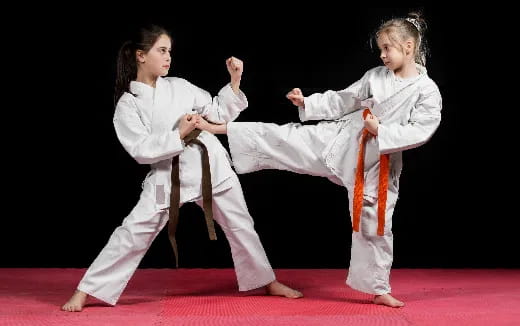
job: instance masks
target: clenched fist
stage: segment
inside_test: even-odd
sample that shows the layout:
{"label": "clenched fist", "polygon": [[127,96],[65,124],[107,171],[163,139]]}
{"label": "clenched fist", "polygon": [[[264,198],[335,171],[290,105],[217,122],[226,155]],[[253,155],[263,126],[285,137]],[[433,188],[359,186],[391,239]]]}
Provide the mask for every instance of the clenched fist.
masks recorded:
{"label": "clenched fist", "polygon": [[378,135],[378,130],[379,120],[376,115],[368,114],[365,119],[364,122],[364,127],[372,134],[376,136]]}
{"label": "clenched fist", "polygon": [[302,107],[304,106],[304,97],[302,92],[299,88],[295,88],[289,92],[286,96],[295,106]]}
{"label": "clenched fist", "polygon": [[190,114],[186,114],[180,118],[179,126],[179,130],[180,138],[183,139],[192,131],[196,128],[196,125],[200,118],[201,117],[197,114],[192,115]]}
{"label": "clenched fist", "polygon": [[226,60],[226,64],[227,68],[232,80],[239,80],[241,77],[243,70],[243,63],[240,59],[233,57],[231,57]]}

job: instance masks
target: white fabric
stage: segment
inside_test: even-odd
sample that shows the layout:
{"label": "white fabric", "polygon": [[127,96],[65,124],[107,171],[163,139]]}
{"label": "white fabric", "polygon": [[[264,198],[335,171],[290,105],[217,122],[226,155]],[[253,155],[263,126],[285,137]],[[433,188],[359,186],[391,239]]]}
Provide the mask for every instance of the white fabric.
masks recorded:
{"label": "white fabric", "polygon": [[[343,185],[348,189],[349,197],[353,196],[359,144],[363,128],[362,108],[368,105],[380,121],[378,136],[369,138],[365,151],[365,170],[364,205],[361,218],[361,232],[353,232],[351,263],[348,279],[349,286],[367,293],[382,294],[390,292],[389,275],[393,257],[391,228],[393,210],[397,199],[402,162],[402,151],[424,144],[432,135],[440,124],[441,97],[436,85],[427,75],[424,67],[418,66],[419,76],[406,80],[399,80],[387,67],[377,67],[367,72],[363,78],[340,92],[330,91],[305,97],[305,108],[299,108],[300,117],[303,121],[313,119],[326,119],[316,125],[304,125],[293,123],[280,126],[274,124],[230,122],[227,127],[230,148],[235,168],[238,173],[246,173],[266,169],[278,169],[325,177],[338,184]],[[381,237],[377,236],[377,203],[379,172],[379,158],[381,154],[390,154],[390,176],[386,212],[385,235]],[[353,198],[348,198],[351,212]]]}
{"label": "white fabric", "polygon": [[[130,85],[130,90],[135,96],[129,93],[125,93],[118,102],[114,116],[114,124],[117,135],[124,148],[139,164],[151,164],[151,170],[144,183],[149,183],[153,185],[152,190],[155,194],[156,204],[161,208],[168,208],[171,185],[171,161],[173,156],[179,155],[179,164],[181,189],[180,202],[186,202],[201,196],[201,178],[202,168],[200,147],[194,144],[184,147],[179,137],[178,124],[179,119],[185,114],[198,113],[207,116],[208,120],[221,123],[235,119],[242,110],[247,107],[247,100],[244,94],[235,95],[230,86],[226,84],[216,97],[212,98],[209,93],[180,78],[169,77],[157,79],[155,88],[133,80]],[[212,185],[216,187],[234,174],[230,164],[230,160],[227,152],[215,136],[203,130],[198,139],[207,146],[210,162],[212,181]]]}
{"label": "white fabric", "polygon": [[396,82],[397,78],[392,71],[383,66],[369,70],[361,79],[344,90],[338,92],[328,91],[322,94],[318,93],[305,98],[305,107],[299,110],[302,121],[313,119],[337,119],[345,121],[334,138],[328,140],[328,145],[323,152],[323,156],[327,165],[347,188],[349,192],[353,191],[358,150],[363,128],[362,104],[371,104],[371,112],[379,118],[378,137],[369,138],[366,144],[365,169],[366,180],[365,187],[365,194],[377,198],[377,191],[379,168],[379,154],[390,154],[391,175],[399,177],[402,167],[402,151],[420,146],[429,140],[439,125],[441,118],[442,99],[437,86],[428,76],[425,68],[418,65],[419,76],[408,80],[406,84]]}
{"label": "white fabric", "polygon": [[[119,227],[115,229],[108,242],[89,268],[79,284],[78,289],[111,305],[115,305],[127,284],[152,242],[168,221],[168,209],[158,209],[150,189],[145,188],[137,205]],[[226,190],[213,195],[213,207],[214,219],[220,226],[228,239],[240,291],[245,291],[265,286],[276,279],[254,227],[254,222],[249,214],[238,178],[234,175],[226,181]],[[200,199],[197,204],[202,207]]]}
{"label": "white fabric", "polygon": [[[118,102],[114,116],[114,124],[118,138],[128,153],[140,164],[151,164],[151,171],[143,182],[143,190],[138,203],[122,224],[115,230],[104,248],[88,270],[77,288],[109,304],[114,305],[152,242],[167,222],[171,184],[171,164],[173,156],[179,155],[180,171],[180,204],[196,201],[201,206],[201,151],[198,145],[184,146],[179,137],[178,122],[183,115],[189,113],[198,113],[206,116],[208,120],[220,123],[233,120],[247,105],[247,99],[243,93],[236,95],[229,85],[225,85],[216,97],[180,78],[158,78],[155,88],[133,80],[130,85],[131,93],[125,93]],[[209,154],[213,189],[213,210],[214,218],[222,228],[230,244],[240,291],[244,291],[260,287],[272,282],[275,278],[257,234],[245,203],[239,181],[231,167],[229,155],[215,136],[203,131],[198,138],[206,145]]]}

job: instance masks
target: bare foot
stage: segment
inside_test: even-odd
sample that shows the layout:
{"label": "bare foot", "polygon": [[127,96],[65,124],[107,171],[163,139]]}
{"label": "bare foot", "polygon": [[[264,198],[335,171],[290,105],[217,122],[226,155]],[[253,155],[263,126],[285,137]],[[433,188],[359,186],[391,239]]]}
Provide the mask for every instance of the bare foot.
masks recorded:
{"label": "bare foot", "polygon": [[404,303],[396,299],[389,294],[386,294],[382,295],[376,295],[374,298],[373,302],[376,304],[389,306],[390,307],[399,308],[404,306]]}
{"label": "bare foot", "polygon": [[68,301],[68,302],[63,305],[61,309],[65,311],[74,312],[80,312],[85,304],[88,295],[82,291],[76,290],[74,294],[72,296]]}
{"label": "bare foot", "polygon": [[294,299],[303,297],[302,293],[287,286],[275,280],[266,286],[266,292],[268,295],[283,296]]}

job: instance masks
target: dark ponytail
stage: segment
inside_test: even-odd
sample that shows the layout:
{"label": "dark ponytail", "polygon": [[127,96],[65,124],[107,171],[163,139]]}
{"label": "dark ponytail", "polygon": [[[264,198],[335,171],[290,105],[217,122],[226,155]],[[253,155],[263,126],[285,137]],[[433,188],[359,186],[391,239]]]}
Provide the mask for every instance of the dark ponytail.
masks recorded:
{"label": "dark ponytail", "polygon": [[117,59],[116,72],[115,88],[114,97],[114,105],[116,105],[119,99],[125,92],[129,92],[129,86],[131,81],[137,79],[137,74],[136,49],[134,44],[130,41],[126,41],[121,47],[119,51]]}

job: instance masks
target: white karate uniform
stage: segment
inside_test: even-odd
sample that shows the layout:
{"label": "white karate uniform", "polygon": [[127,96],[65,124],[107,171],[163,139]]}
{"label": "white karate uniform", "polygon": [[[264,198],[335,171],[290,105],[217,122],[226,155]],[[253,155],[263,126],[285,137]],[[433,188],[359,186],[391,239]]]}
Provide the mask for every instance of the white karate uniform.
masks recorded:
{"label": "white karate uniform", "polygon": [[[264,169],[278,169],[325,177],[337,184],[345,186],[348,190],[351,216],[358,154],[362,132],[364,128],[362,113],[364,107],[370,107],[372,113],[380,119],[377,137],[371,137],[366,141],[364,171],[364,199],[361,217],[360,232],[353,232],[350,267],[347,282],[352,288],[367,293],[379,295],[391,292],[389,278],[393,257],[392,215],[398,197],[399,179],[402,167],[402,151],[422,145],[432,136],[440,123],[442,102],[438,87],[428,76],[425,68],[418,65],[419,76],[404,80],[396,77],[392,71],[383,66],[371,69],[361,79],[342,91],[330,91],[314,94],[304,99],[304,108],[299,108],[300,120],[327,120],[314,125],[291,123],[282,126],[266,123],[250,123],[230,122],[227,127],[230,150],[237,173],[246,173]],[[381,154],[390,154],[390,168],[387,197],[384,236],[377,236],[377,205],[379,174],[379,159]]]}
{"label": "white karate uniform", "polygon": [[[236,95],[229,85],[224,86],[217,96],[212,98],[209,93],[180,78],[159,77],[154,88],[141,82],[131,81],[129,93],[124,93],[117,105],[114,116],[114,124],[118,138],[128,153],[140,164],[151,164],[151,170],[143,183],[143,190],[136,206],[113,233],[106,245],[87,271],[79,284],[78,289],[114,306],[130,278],[154,239],[168,221],[168,213],[171,185],[171,158],[179,154],[180,204],[193,201],[202,206],[201,187],[202,163],[200,147],[194,144],[183,146],[177,125],[180,118],[186,113],[197,113],[207,116],[208,120],[221,123],[235,119],[241,111],[247,107],[247,99],[243,93]],[[253,221],[248,211],[239,181],[230,164],[229,155],[215,136],[203,131],[198,138],[208,149],[213,190],[213,218],[221,227],[229,242],[240,292],[260,287],[274,281],[275,277],[254,227]]]}

